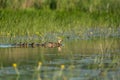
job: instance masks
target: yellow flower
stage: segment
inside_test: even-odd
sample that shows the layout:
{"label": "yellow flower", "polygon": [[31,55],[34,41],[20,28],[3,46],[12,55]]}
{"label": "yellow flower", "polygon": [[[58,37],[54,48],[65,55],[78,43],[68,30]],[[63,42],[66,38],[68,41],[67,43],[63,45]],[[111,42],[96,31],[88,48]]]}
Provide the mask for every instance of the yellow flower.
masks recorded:
{"label": "yellow flower", "polygon": [[20,33],[23,35],[24,35],[24,32]]}
{"label": "yellow flower", "polygon": [[15,38],[16,37],[14,33],[13,37]]}
{"label": "yellow flower", "polygon": [[8,37],[10,34],[10,32],[8,32],[7,35]]}
{"label": "yellow flower", "polygon": [[61,68],[62,69],[66,68],[65,67],[62,63]]}
{"label": "yellow flower", "polygon": [[17,64],[15,63],[13,63],[13,67],[16,68],[17,66]]}
{"label": "yellow flower", "polygon": [[35,32],[36,36],[37,35],[41,34],[39,32]]}
{"label": "yellow flower", "polygon": [[38,62],[37,72],[38,71],[39,71],[41,67],[42,63],[43,62]]}
{"label": "yellow flower", "polygon": [[93,33],[94,32],[90,32],[91,36]]}
{"label": "yellow flower", "polygon": [[42,62],[38,62],[38,65],[42,65]]}
{"label": "yellow flower", "polygon": [[110,27],[109,30],[112,30]]}

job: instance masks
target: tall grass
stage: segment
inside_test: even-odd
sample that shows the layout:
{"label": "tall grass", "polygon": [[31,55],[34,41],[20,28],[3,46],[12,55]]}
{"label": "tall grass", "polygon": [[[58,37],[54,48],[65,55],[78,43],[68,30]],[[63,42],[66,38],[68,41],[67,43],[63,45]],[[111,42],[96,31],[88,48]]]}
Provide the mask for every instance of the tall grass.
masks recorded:
{"label": "tall grass", "polygon": [[43,10],[44,11],[29,10],[31,11],[21,10],[16,11],[10,10],[1,10],[0,13],[0,35],[4,34],[11,35],[18,34],[16,35],[35,34],[41,35],[47,32],[62,32],[69,31],[73,30],[78,31],[82,29],[83,30],[87,28],[94,27],[119,27],[120,23],[119,22],[120,17],[118,15],[114,14],[102,13],[101,14],[94,12],[96,13],[90,13],[90,14],[82,12],[74,11],[70,12],[64,11],[50,11],[52,10],[47,11]]}
{"label": "tall grass", "polygon": [[117,12],[115,11],[119,12],[120,5],[120,1],[118,0],[1,0],[0,3],[0,8],[3,9],[15,9],[13,10],[22,9],[47,9],[62,10],[67,10],[69,11],[74,10],[78,10],[88,12],[92,12],[96,11],[94,12],[101,11],[99,12],[103,11],[112,12]]}
{"label": "tall grass", "polygon": [[[91,28],[107,28],[109,27],[116,28],[120,27],[120,22],[119,24],[120,19],[120,15],[119,7],[120,9],[119,2],[120,4],[119,0],[113,1],[115,0],[74,0],[67,0],[63,1],[59,0],[20,0],[22,1],[16,0],[10,0],[12,1],[6,0],[1,0],[0,4],[0,36],[3,36],[12,37],[12,38],[20,35],[21,36],[31,36],[35,35],[40,37],[43,38],[46,34],[47,33],[58,33],[62,34],[68,32],[73,32],[76,34],[81,36],[81,35],[85,34],[86,30],[88,30]],[[56,34],[54,35],[58,35],[58,36],[60,35]],[[13,1],[13,5],[12,3]]]}

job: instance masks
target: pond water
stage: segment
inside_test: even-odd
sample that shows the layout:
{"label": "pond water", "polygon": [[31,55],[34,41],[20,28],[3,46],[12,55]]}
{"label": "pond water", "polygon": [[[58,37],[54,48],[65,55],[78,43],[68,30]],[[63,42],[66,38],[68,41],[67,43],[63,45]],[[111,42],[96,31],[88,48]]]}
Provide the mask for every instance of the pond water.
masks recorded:
{"label": "pond water", "polygon": [[[98,40],[83,40],[67,41],[63,41],[63,46],[58,48],[46,48],[42,47],[34,48],[18,48],[8,47],[0,48],[0,80],[120,80],[120,75],[119,77],[120,71],[120,40],[118,39],[100,39]],[[15,68],[12,67],[13,62],[17,64],[17,67]],[[39,62],[43,63],[40,65],[38,65]],[[18,73],[19,71],[19,75]]]}

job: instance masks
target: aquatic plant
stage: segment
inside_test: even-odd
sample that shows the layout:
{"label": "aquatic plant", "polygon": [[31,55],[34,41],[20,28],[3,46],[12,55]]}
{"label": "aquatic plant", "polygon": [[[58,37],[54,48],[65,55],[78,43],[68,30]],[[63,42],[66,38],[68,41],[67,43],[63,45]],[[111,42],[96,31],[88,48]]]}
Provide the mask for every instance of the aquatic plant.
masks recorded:
{"label": "aquatic plant", "polygon": [[14,64],[12,65],[15,70],[17,75],[20,75],[19,71],[17,67],[17,64],[16,63],[12,63]]}
{"label": "aquatic plant", "polygon": [[38,68],[37,66],[36,71],[39,71],[41,69],[42,63],[43,62],[38,62]]}
{"label": "aquatic plant", "polygon": [[39,61],[37,67],[36,66],[33,74],[33,79],[34,80],[35,77],[36,79],[36,76],[38,80],[42,80],[41,77],[40,71],[42,64],[43,63]]}
{"label": "aquatic plant", "polygon": [[63,79],[64,74],[63,76],[63,70],[65,69],[65,65],[62,64],[60,67],[60,71],[55,72],[53,76],[53,80],[62,79]]}

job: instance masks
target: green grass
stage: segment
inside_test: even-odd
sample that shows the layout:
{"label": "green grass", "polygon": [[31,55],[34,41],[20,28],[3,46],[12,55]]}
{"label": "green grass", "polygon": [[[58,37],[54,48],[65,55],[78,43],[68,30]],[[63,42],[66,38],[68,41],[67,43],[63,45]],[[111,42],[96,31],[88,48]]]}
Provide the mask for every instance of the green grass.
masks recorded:
{"label": "green grass", "polygon": [[[111,34],[115,34],[115,33],[119,34],[119,31],[116,30],[119,28],[120,22],[119,24],[120,18],[120,16],[115,13],[111,13],[111,14],[105,12],[99,13],[98,12],[88,13],[77,11],[60,11],[54,10],[56,11],[48,10],[16,10],[18,11],[12,10],[0,10],[0,37],[2,38],[0,41],[1,43],[18,42],[20,41],[25,42],[23,41],[29,42],[27,41],[31,42],[35,41],[36,42],[43,41],[41,42],[48,41],[56,41],[57,37],[65,38],[69,38],[71,35],[74,39],[78,40],[76,39],[78,38],[74,37],[75,35],[80,38],[85,39],[86,39],[86,37],[90,36],[90,38],[97,38],[93,36],[95,35],[93,34],[99,34],[102,36],[99,38],[107,38],[107,36],[111,36]],[[92,29],[98,29],[100,30],[96,33],[94,30],[90,31]],[[37,38],[36,38],[33,36],[37,36]],[[27,36],[26,37],[26,38],[23,37]],[[105,29],[107,30],[104,30]]]}
{"label": "green grass", "polygon": [[119,24],[120,16],[116,14],[110,14],[105,12],[103,13],[98,13],[96,12],[92,13],[88,13],[76,11],[69,12],[67,11],[58,11],[44,10],[40,11],[34,10],[20,10],[16,11],[12,10],[1,10],[0,13],[0,35],[4,35],[8,34],[13,35],[21,35],[32,34],[36,34],[43,35],[41,34],[52,32],[52,33],[57,32],[67,32],[75,30],[73,31],[78,31],[82,29],[82,31],[89,28],[104,27],[115,27],[113,28],[119,27],[120,23]]}

